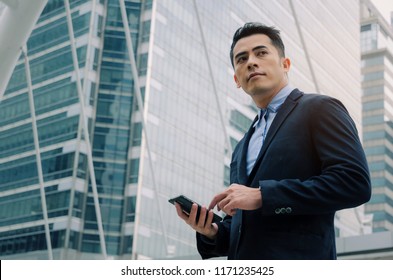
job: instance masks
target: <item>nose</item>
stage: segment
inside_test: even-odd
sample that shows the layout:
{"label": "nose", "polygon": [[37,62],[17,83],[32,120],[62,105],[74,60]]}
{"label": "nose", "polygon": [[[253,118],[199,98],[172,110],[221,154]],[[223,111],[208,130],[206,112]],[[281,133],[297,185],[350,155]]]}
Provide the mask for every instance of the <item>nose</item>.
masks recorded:
{"label": "nose", "polygon": [[249,70],[251,70],[258,67],[257,61],[255,55],[250,55],[247,62],[247,66]]}

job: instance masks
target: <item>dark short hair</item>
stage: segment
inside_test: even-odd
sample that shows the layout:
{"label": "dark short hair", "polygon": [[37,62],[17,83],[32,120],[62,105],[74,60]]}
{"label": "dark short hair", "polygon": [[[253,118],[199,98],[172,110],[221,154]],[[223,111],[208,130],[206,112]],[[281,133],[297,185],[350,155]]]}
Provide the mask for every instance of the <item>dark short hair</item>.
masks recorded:
{"label": "dark short hair", "polygon": [[234,34],[230,51],[230,57],[232,66],[234,66],[233,57],[233,50],[237,42],[242,38],[257,34],[263,34],[269,37],[273,45],[278,51],[278,52],[281,57],[285,57],[285,48],[282,40],[280,34],[279,30],[272,26],[270,27],[260,23],[256,22],[249,22],[244,24],[244,26],[240,27]]}

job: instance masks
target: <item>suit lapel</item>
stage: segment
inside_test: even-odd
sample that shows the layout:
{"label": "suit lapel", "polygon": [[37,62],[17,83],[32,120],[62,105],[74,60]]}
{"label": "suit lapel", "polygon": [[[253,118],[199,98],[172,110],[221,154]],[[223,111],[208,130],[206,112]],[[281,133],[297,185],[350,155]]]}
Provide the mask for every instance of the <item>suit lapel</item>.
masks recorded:
{"label": "suit lapel", "polygon": [[238,163],[238,179],[240,184],[245,184],[245,181],[246,183],[248,178],[247,171],[247,157],[249,142],[252,135],[255,129],[253,126],[256,121],[258,120],[258,115],[254,120],[249,129],[247,133],[245,134],[243,144],[241,150],[241,157],[239,162]]}
{"label": "suit lapel", "polygon": [[291,93],[281,107],[277,113],[267,133],[266,138],[252,170],[248,179],[248,183],[251,183],[255,174],[258,169],[264,155],[272,140],[281,126],[282,124],[297,104],[297,100],[304,94],[297,89],[294,89]]}

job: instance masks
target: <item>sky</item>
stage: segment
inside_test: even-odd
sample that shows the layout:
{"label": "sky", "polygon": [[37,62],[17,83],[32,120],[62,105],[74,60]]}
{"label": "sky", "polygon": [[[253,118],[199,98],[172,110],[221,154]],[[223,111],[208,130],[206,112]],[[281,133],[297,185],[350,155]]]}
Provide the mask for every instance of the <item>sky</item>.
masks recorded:
{"label": "sky", "polygon": [[390,22],[390,12],[393,11],[393,1],[391,0],[371,0],[371,1],[377,8],[386,19],[388,22],[389,24]]}

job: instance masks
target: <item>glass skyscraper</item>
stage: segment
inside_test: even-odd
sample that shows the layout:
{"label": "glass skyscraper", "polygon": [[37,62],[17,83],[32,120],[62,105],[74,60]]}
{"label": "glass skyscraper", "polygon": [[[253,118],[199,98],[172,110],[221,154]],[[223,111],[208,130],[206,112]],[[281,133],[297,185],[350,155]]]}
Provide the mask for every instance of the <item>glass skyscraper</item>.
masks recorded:
{"label": "glass skyscraper", "polygon": [[[290,83],[306,92],[316,92],[337,97],[345,104],[361,132],[361,114],[359,4],[357,0],[308,1],[204,0],[99,0],[49,0],[27,43],[27,57],[19,60],[0,105],[0,258],[19,259],[47,258],[62,259],[138,259],[197,258],[194,233],[177,216],[174,208],[167,200],[182,193],[203,204],[208,204],[215,193],[228,186],[231,151],[254,119],[257,111],[250,98],[235,86],[229,51],[233,32],[247,21],[260,21],[281,29],[287,53],[292,60]],[[336,217],[337,237],[365,233],[368,221],[360,207],[339,212]],[[34,145],[34,122],[27,93],[30,88],[33,93],[39,146]],[[42,164],[37,165],[38,155]],[[29,87],[29,73],[32,83]]]}
{"label": "glass skyscraper", "polygon": [[369,0],[362,0],[361,8],[361,40],[362,62],[363,114],[363,133],[364,145],[370,168],[373,188],[373,193],[370,202],[366,204],[366,211],[373,215],[373,231],[377,232],[380,231],[393,230],[393,111],[393,28],[376,9]]}

